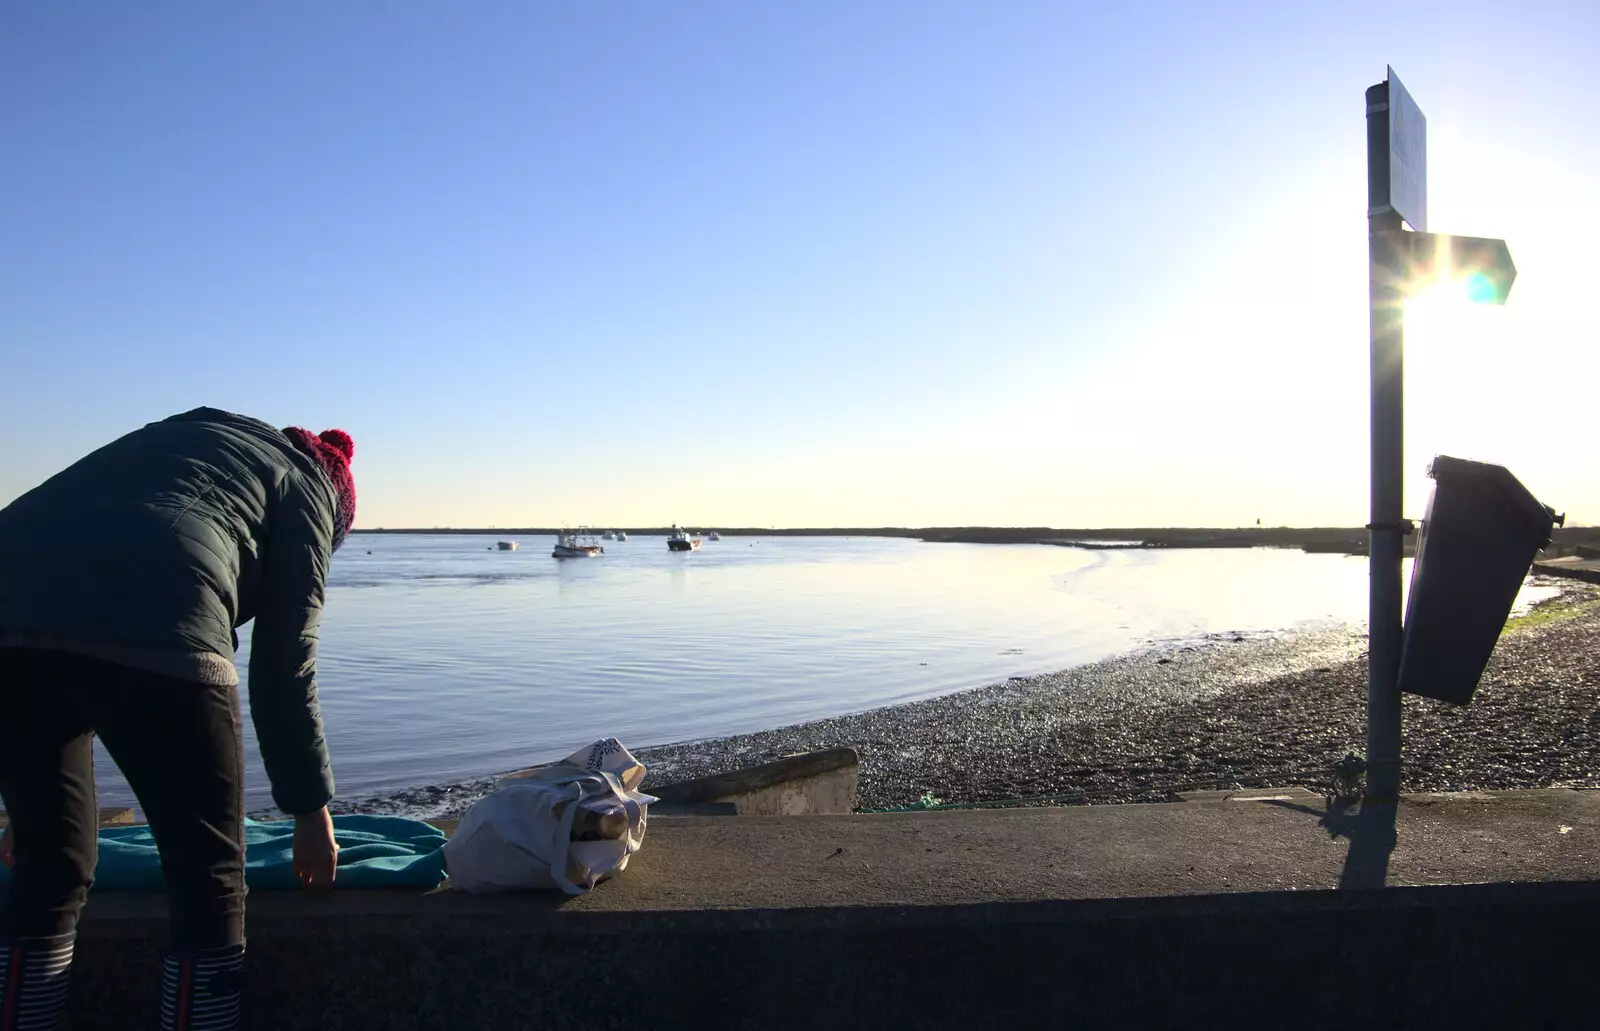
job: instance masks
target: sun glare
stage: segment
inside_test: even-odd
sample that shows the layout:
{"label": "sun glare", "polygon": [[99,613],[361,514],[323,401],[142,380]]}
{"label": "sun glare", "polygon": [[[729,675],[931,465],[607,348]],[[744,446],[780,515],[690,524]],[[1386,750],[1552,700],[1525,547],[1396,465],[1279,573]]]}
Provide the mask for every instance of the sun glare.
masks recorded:
{"label": "sun glare", "polygon": [[1503,325],[1494,307],[1480,302],[1485,290],[1493,290],[1480,283],[1481,274],[1444,278],[1415,292],[1405,300],[1406,335],[1408,348],[1439,346],[1472,350],[1496,335]]}
{"label": "sun glare", "polygon": [[1480,302],[1486,291],[1493,291],[1483,274],[1475,273],[1465,277],[1446,277],[1414,291],[1406,300],[1408,320],[1413,316],[1436,317],[1450,314],[1450,309],[1461,308]]}

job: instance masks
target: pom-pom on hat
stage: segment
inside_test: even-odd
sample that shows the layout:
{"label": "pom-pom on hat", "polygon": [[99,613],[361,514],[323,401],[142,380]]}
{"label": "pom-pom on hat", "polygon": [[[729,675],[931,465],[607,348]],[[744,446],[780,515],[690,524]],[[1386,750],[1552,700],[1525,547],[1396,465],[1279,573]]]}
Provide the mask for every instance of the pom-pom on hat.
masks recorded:
{"label": "pom-pom on hat", "polygon": [[328,477],[334,489],[335,497],[335,526],[332,546],[335,551],[341,546],[353,524],[355,512],[356,494],[350,466],[354,451],[353,441],[348,433],[340,429],[327,429],[317,436],[299,427],[288,427],[282,431],[300,452],[314,460]]}

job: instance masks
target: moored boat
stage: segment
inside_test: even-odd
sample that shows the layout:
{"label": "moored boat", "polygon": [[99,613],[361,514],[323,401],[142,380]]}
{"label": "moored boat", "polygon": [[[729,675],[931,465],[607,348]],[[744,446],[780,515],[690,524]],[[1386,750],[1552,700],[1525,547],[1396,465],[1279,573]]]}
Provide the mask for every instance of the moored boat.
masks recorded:
{"label": "moored boat", "polygon": [[580,533],[567,532],[559,535],[552,552],[553,558],[594,557],[603,554],[603,547],[595,542],[593,538]]}
{"label": "moored boat", "polygon": [[518,543],[513,541],[498,541],[496,546],[497,550],[506,551],[515,551],[518,547]]}
{"label": "moored boat", "polygon": [[670,551],[685,551],[698,550],[701,546],[702,540],[698,535],[693,536],[688,532],[674,525],[673,532],[668,536],[667,543]]}

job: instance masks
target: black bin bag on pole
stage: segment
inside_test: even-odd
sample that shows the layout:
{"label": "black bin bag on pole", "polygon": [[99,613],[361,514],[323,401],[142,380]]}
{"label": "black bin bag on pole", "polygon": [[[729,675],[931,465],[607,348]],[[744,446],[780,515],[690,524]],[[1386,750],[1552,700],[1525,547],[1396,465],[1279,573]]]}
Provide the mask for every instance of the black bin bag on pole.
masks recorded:
{"label": "black bin bag on pole", "polygon": [[1538,501],[1505,467],[1438,455],[1429,470],[1436,484],[1423,521],[1406,608],[1399,685],[1402,691],[1462,705],[1469,704],[1536,554],[1549,543],[1558,518],[1554,510]]}

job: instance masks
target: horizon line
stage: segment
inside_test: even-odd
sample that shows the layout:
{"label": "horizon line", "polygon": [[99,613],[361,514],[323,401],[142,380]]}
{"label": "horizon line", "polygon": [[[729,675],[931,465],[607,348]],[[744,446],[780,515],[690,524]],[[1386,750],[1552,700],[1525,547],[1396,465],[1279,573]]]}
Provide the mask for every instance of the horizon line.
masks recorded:
{"label": "horizon line", "polygon": [[[1307,541],[1366,540],[1368,531],[1365,526],[1242,526],[1224,527],[1170,526],[1069,528],[1037,526],[957,525],[936,526],[732,527],[717,529],[715,524],[681,524],[675,526],[527,527],[370,527],[350,530],[350,535],[465,535],[550,536],[576,532],[601,534],[610,530],[642,535],[669,533],[677,527],[695,532],[716,532],[728,536],[855,536],[912,537],[941,542],[1028,542],[1077,538],[1088,540],[1135,538],[1146,540],[1205,537],[1283,543]],[[1600,528],[1588,525],[1570,525],[1554,529],[1554,536],[1569,537],[1576,531],[1592,531]]]}

